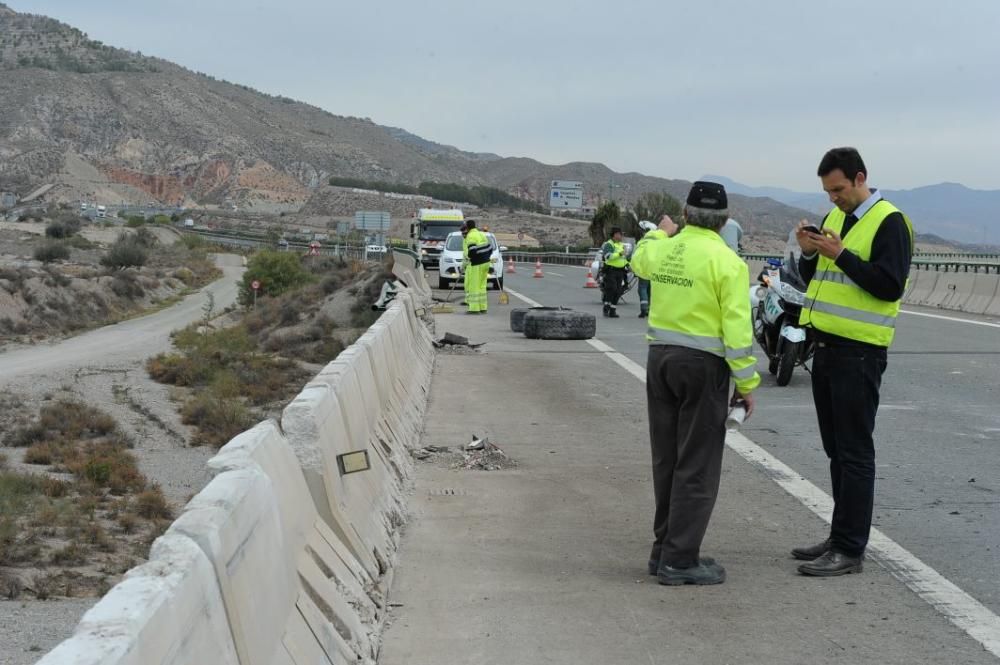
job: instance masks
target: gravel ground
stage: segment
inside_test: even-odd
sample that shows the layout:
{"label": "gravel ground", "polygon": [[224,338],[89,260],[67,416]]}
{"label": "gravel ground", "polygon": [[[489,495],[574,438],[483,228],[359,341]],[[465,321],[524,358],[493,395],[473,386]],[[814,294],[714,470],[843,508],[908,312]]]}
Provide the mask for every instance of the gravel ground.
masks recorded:
{"label": "gravel ground", "polygon": [[[133,436],[140,469],[149,479],[160,484],[176,512],[210,480],[204,462],[214,454],[214,448],[188,446],[189,428],[181,423],[168,388],[149,379],[144,368],[145,359],[170,348],[169,332],[201,317],[208,291],[214,294],[217,312],[235,301],[235,283],[242,271],[241,258],[231,255],[217,257],[225,276],[175,306],[149,316],[96,330],[53,344],[17,348],[0,352],[0,391],[20,397],[25,415],[34,416],[45,399],[69,397],[90,403],[112,415],[124,430]],[[0,665],[28,665],[71,634],[83,613],[98,599],[65,599],[0,601]],[[13,449],[6,451],[13,466],[18,466]]]}

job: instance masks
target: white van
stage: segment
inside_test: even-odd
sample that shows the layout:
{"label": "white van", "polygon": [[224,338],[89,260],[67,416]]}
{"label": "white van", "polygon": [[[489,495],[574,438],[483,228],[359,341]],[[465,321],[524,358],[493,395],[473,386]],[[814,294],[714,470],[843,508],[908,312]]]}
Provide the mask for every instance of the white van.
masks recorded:
{"label": "white van", "polygon": [[[449,289],[454,281],[463,279],[462,267],[463,261],[463,238],[461,232],[452,232],[447,237],[441,254],[438,268],[439,272],[439,289]],[[492,251],[489,265],[488,280],[497,289],[503,289],[503,263],[502,252],[507,248],[499,246],[495,236],[489,232],[484,232],[492,245]]]}

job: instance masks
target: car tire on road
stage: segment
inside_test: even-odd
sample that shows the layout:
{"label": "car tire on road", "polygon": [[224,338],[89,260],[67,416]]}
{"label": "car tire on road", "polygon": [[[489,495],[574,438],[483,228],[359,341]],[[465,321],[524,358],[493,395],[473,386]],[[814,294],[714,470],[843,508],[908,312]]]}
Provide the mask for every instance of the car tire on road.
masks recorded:
{"label": "car tire on road", "polygon": [[527,313],[524,318],[524,333],[526,337],[534,339],[560,339],[567,340],[590,339],[596,334],[596,317],[592,314],[562,309],[547,311],[534,310]]}
{"label": "car tire on road", "polygon": [[512,332],[524,332],[524,325],[525,315],[531,311],[551,311],[566,310],[566,308],[558,307],[534,307],[532,308],[514,308],[510,310],[510,328]]}

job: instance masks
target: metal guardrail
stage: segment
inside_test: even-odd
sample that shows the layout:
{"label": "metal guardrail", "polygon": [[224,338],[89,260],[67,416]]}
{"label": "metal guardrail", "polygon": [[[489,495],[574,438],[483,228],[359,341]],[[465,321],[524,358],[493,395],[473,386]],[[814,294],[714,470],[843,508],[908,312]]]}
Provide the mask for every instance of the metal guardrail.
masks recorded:
{"label": "metal guardrail", "polygon": [[[942,272],[1000,274],[1000,254],[921,253],[913,256],[912,269]],[[309,242],[291,241],[284,245],[267,238],[183,228],[184,233],[194,234],[214,243],[237,247],[300,250],[304,253],[310,251]],[[539,260],[544,264],[582,266],[589,265],[594,259],[596,250],[587,253],[573,252],[545,252],[517,250],[505,252],[507,258],[519,262],[533,263]],[[338,244],[322,246],[317,250],[320,255],[366,260],[365,246]],[[763,261],[783,258],[776,253],[743,253],[741,257],[748,261]],[[400,251],[417,256],[410,250],[392,246],[393,251]],[[366,258],[370,260],[381,260],[381,253]]]}
{"label": "metal guardrail", "polygon": [[[311,249],[310,244],[298,241],[290,241],[284,244],[269,239],[216,233],[190,229],[183,229],[184,233],[198,236],[210,243],[228,246],[255,249],[272,249],[278,251],[295,251],[306,255]],[[336,244],[316,247],[316,254],[323,256],[331,256],[347,259],[378,261],[384,259],[385,253],[367,253],[364,245]]]}

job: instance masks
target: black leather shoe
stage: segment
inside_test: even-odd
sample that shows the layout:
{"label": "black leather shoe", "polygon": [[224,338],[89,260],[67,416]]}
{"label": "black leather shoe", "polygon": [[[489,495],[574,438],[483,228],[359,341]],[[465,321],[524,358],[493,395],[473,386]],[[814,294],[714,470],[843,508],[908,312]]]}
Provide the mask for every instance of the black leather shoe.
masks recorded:
{"label": "black leather shoe", "polygon": [[852,557],[830,550],[815,560],[798,566],[798,570],[802,575],[824,577],[839,576],[854,573],[861,573],[863,569],[862,557]]}
{"label": "black leather shoe", "polygon": [[605,304],[603,307],[603,314],[606,318],[609,314],[610,309],[609,305]]}
{"label": "black leather shoe", "polygon": [[611,306],[608,316],[610,318],[620,318],[616,310],[616,308],[612,307]]}
{"label": "black leather shoe", "polygon": [[643,310],[639,312],[638,317],[639,318],[645,318],[648,316],[648,312],[644,310]]}
{"label": "black leather shoe", "polygon": [[798,547],[792,549],[791,554],[796,559],[806,561],[812,561],[818,558],[830,550],[830,540],[829,538],[820,543],[812,546]]}
{"label": "black leather shoe", "polygon": [[[648,562],[648,571],[649,575],[653,576],[657,575],[659,567],[659,559],[650,559]],[[710,557],[699,557],[699,563],[703,565],[715,565],[716,561]]]}
{"label": "black leather shoe", "polygon": [[673,568],[662,564],[657,573],[658,582],[663,585],[676,586],[689,584],[700,585],[710,585],[724,583],[726,576],[725,569],[720,565],[714,562],[711,564],[699,563],[699,565],[687,568]]}

